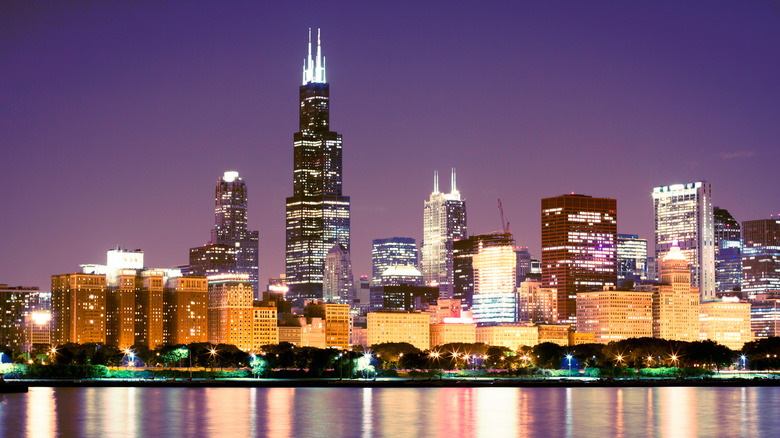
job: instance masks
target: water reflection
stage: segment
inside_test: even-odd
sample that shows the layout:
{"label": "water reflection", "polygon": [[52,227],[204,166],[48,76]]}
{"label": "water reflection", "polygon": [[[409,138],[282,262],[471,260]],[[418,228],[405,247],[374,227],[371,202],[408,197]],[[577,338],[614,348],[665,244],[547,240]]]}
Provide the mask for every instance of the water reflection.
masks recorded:
{"label": "water reflection", "polygon": [[269,436],[284,438],[316,436],[381,437],[394,436],[649,436],[755,436],[775,432],[780,424],[774,409],[780,402],[780,388],[671,388],[260,388],[31,388],[29,394],[0,394],[0,436],[27,437],[74,436],[95,437],[128,436],[192,436],[196,437]]}

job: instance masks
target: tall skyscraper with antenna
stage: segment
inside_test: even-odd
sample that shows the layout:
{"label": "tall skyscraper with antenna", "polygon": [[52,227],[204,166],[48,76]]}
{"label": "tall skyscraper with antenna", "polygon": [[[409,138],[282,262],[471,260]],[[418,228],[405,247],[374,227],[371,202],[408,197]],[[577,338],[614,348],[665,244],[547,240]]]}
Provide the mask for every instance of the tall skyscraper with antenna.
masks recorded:
{"label": "tall skyscraper with antenna", "polygon": [[434,189],[429,198],[424,204],[422,256],[422,269],[423,281],[428,285],[435,285],[439,287],[441,298],[452,298],[453,290],[453,241],[467,237],[466,205],[457,189],[455,169],[452,169],[451,180],[451,192],[446,194],[439,191],[438,182],[438,172],[434,171]]}
{"label": "tall skyscraper with antenna", "polygon": [[316,57],[312,58],[311,28],[309,32],[308,57],[304,60],[302,84],[299,88],[299,132],[294,133],[294,194],[286,199],[286,279],[290,289],[289,296],[292,300],[322,299],[324,263],[327,253],[337,243],[342,245],[347,252],[350,248],[350,197],[342,195],[342,136],[329,128],[329,85],[326,81],[325,59],[322,55],[319,29],[317,36],[317,48]]}

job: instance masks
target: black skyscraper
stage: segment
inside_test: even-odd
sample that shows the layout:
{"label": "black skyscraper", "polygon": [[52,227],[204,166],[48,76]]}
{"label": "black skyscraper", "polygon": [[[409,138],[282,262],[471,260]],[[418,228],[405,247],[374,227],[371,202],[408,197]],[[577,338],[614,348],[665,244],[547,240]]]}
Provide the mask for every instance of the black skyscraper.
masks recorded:
{"label": "black skyscraper", "polygon": [[338,242],[350,251],[350,198],[342,195],[342,139],[340,134],[329,130],[329,86],[325,77],[325,60],[321,55],[321,51],[318,30],[317,55],[313,60],[311,50],[311,32],[309,36],[308,57],[304,64],[303,82],[300,88],[300,131],[294,134],[294,194],[286,200],[286,273],[290,299],[298,300],[322,298],[324,262],[327,252]]}

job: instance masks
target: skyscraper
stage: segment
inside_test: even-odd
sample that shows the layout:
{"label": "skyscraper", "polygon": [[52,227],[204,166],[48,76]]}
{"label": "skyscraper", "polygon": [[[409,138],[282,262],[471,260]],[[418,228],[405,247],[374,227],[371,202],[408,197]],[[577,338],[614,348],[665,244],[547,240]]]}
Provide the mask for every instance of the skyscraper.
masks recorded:
{"label": "skyscraper", "polygon": [[474,246],[472,260],[473,280],[472,312],[475,323],[506,322],[518,322],[516,279],[516,256],[514,248],[515,242],[510,232],[498,232],[487,234],[475,235],[467,239],[473,241]]}
{"label": "skyscraper", "polygon": [[707,182],[696,182],[654,188],[652,193],[654,206],[655,228],[655,261],[659,260],[659,255],[668,252],[673,244],[677,241],[680,249],[690,264],[692,285],[699,288],[701,301],[715,298],[715,247],[711,185]]}
{"label": "skyscraper", "polygon": [[743,245],[742,266],[742,292],[748,296],[759,294],[780,294],[780,219],[764,219],[760,220],[743,221],[742,226]]}
{"label": "skyscraper", "polygon": [[542,286],[557,289],[557,319],[559,324],[575,324],[577,316],[576,298],[578,292],[601,290],[605,286],[615,286],[617,279],[617,258],[616,254],[617,228],[616,199],[594,198],[590,196],[571,194],[541,200],[542,268]]}
{"label": "skyscraper", "polygon": [[294,134],[294,194],[286,199],[286,275],[290,298],[300,300],[322,298],[324,265],[326,254],[337,242],[350,251],[350,198],[342,195],[342,136],[329,128],[329,85],[326,81],[325,59],[321,54],[319,31],[316,58],[312,58],[311,43],[311,30],[309,34],[308,57],[304,62],[302,84],[299,88],[300,105],[299,120],[299,132]]}
{"label": "skyscraper", "polygon": [[355,297],[355,293],[352,269],[351,265],[350,254],[343,245],[336,243],[328,252],[326,256],[323,283],[323,300],[333,303],[351,304]]}
{"label": "skyscraper", "polygon": [[740,225],[727,210],[717,207],[713,207],[715,248],[715,283],[717,292],[726,292],[734,290],[741,287],[741,238]]}
{"label": "skyscraper", "polygon": [[372,243],[372,283],[377,286],[380,284],[382,274],[389,268],[396,265],[418,267],[416,243],[414,238],[402,237],[390,237],[392,238],[374,239]]}
{"label": "skyscraper", "polygon": [[434,172],[434,189],[429,198],[424,204],[422,257],[422,267],[423,281],[428,285],[435,285],[440,288],[440,298],[453,298],[453,241],[466,237],[467,232],[466,211],[465,201],[461,197],[456,187],[456,177],[455,172],[453,168],[451,178],[451,190],[449,194],[439,192],[438,183],[438,172]]}
{"label": "skyscraper", "polygon": [[691,286],[691,273],[687,259],[678,246],[672,246],[669,252],[663,254],[658,264],[659,277],[660,283],[653,288],[653,337],[658,338],[691,342],[699,340],[699,292],[697,288]]}
{"label": "skyscraper", "polygon": [[621,287],[647,279],[647,239],[639,239],[638,235],[618,234],[617,241],[617,250],[618,270],[617,274],[618,284]]}

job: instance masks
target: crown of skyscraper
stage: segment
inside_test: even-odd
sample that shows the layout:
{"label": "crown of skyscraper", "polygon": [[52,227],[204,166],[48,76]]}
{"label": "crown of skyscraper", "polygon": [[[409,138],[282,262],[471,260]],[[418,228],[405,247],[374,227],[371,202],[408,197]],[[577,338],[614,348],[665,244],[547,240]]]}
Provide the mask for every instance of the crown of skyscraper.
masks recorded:
{"label": "crown of skyscraper", "polygon": [[312,59],[311,28],[309,28],[308,57],[304,59],[303,74],[303,85],[314,82],[315,83],[326,83],[325,66],[325,59],[321,53],[320,28],[317,29],[317,49],[316,58]]}

